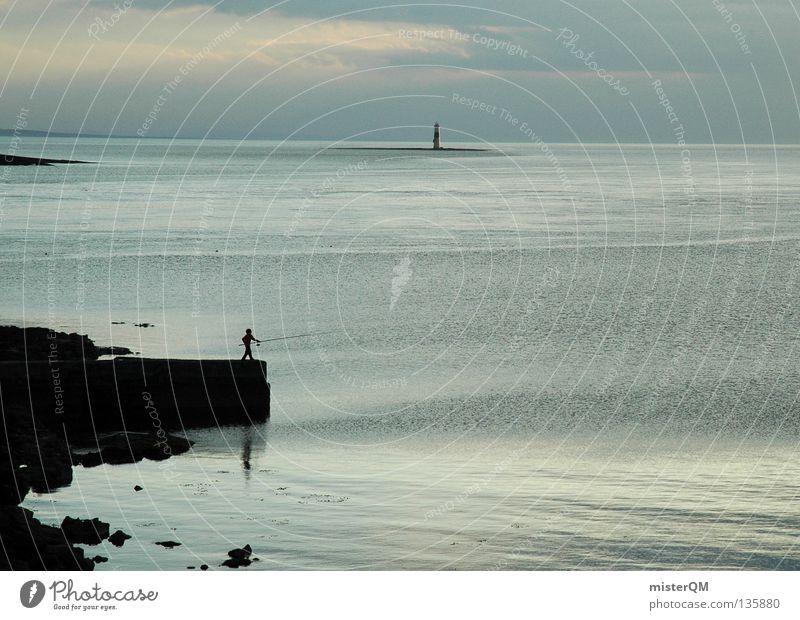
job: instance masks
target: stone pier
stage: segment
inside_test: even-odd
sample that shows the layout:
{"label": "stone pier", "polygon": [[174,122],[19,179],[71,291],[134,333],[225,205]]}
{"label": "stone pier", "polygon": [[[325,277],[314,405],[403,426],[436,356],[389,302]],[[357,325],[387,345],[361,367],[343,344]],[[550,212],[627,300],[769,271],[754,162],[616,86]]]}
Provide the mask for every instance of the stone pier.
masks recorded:
{"label": "stone pier", "polygon": [[262,361],[143,359],[120,357],[111,360],[20,361],[0,361],[0,395],[4,404],[11,403],[33,412],[36,421],[46,426],[66,424],[67,431],[92,432],[128,430],[151,431],[161,428],[168,430],[231,424],[250,424],[266,420],[270,413],[270,386],[267,380],[267,364]]}

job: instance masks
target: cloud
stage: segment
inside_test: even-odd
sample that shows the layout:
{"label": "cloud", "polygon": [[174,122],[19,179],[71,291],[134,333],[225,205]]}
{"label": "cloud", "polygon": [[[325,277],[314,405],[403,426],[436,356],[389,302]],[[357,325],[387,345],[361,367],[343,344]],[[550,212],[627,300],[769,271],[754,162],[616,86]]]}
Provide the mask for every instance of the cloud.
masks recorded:
{"label": "cloud", "polygon": [[[14,109],[35,94],[31,123],[67,129],[86,120],[96,132],[135,125],[152,106],[153,97],[188,62],[201,56],[161,114],[158,129],[162,136],[176,130],[189,115],[195,132],[212,125],[223,115],[230,135],[244,135],[255,126],[271,135],[304,123],[303,116],[324,114],[326,106],[408,93],[444,96],[458,87],[483,96],[502,94],[510,105],[526,106],[518,92],[534,92],[554,109],[576,117],[577,126],[599,111],[617,119],[620,134],[634,136],[641,131],[627,101],[620,102],[584,59],[589,54],[597,69],[612,73],[633,92],[631,99],[657,135],[662,120],[649,85],[653,76],[668,76],[673,99],[681,102],[687,122],[696,124],[697,139],[710,137],[706,116],[726,120],[715,132],[736,135],[739,128],[726,126],[737,110],[757,133],[769,129],[761,93],[763,86],[770,115],[788,141],[799,139],[792,81],[800,77],[797,15],[788,3],[764,0],[757,4],[646,0],[574,0],[572,5],[554,0],[540,2],[475,0],[475,8],[417,5],[402,0],[387,8],[365,0],[271,2],[184,0],[164,1],[30,0],[23,3],[0,2],[0,70],[4,100],[0,126],[12,122]],[[380,122],[384,115],[370,107],[367,116],[340,119],[316,130],[326,135],[363,122]],[[270,116],[269,109],[311,88],[318,101],[302,95],[302,106]],[[429,100],[409,101],[411,114],[392,109],[394,115],[428,115]],[[236,25],[236,33],[204,53],[209,44]],[[564,28],[576,36],[570,48],[558,35]],[[586,140],[600,133],[595,122],[586,122]],[[226,118],[228,109],[237,109],[237,118]],[[504,80],[519,88],[497,87]]]}

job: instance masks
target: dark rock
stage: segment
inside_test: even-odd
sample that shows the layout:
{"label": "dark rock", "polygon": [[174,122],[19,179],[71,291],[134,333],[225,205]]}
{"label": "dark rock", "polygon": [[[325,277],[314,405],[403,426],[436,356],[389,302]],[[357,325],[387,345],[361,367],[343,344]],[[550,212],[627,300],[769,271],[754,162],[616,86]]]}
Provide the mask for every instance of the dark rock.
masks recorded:
{"label": "dark rock", "polygon": [[92,560],[95,564],[104,563],[108,561],[108,558],[103,556],[97,555],[92,558]]}
{"label": "dark rock", "polygon": [[96,467],[103,464],[103,458],[99,452],[89,452],[85,453],[75,453],[72,458],[75,465],[81,465],[86,468]]}
{"label": "dark rock", "polygon": [[[1,410],[3,420],[0,424],[0,570],[92,570],[95,564],[84,556],[84,551],[71,545],[60,528],[43,524],[34,517],[31,511],[18,506],[32,486],[38,492],[49,492],[72,481],[72,467],[67,446],[62,434],[46,428],[39,424],[24,407],[4,398]],[[3,397],[7,387],[3,384]]]}
{"label": "dark rock", "polygon": [[201,570],[203,571],[207,571],[209,568],[210,567],[206,564],[202,564],[200,567]]}
{"label": "dark rock", "polygon": [[[22,501],[31,487],[36,493],[46,493],[70,484],[72,480],[72,464],[68,448],[63,436],[63,431],[58,432],[49,430],[35,420],[28,410],[4,400],[2,411],[3,420],[0,424],[0,504],[16,505]],[[5,396],[5,385],[3,385],[3,396]]]}
{"label": "dark rock", "polygon": [[159,541],[154,544],[159,545],[169,549],[182,545],[182,543],[173,541]]}
{"label": "dark rock", "polygon": [[142,323],[134,324],[135,325],[133,326],[145,328],[152,327],[155,325],[145,322]]}
{"label": "dark rock", "polygon": [[102,356],[103,355],[129,355],[134,354],[132,350],[125,347],[115,346],[108,347],[96,347],[97,354]]}
{"label": "dark rock", "polygon": [[240,567],[245,567],[251,565],[251,560],[246,558],[240,559],[235,559],[231,558],[225,561],[220,565],[236,569]]}
{"label": "dark rock", "polygon": [[69,360],[94,360],[98,359],[98,353],[93,341],[86,336],[73,333],[56,332],[46,328],[38,327],[21,328],[14,326],[0,326],[0,361],[53,361],[53,363]]}
{"label": "dark rock", "polygon": [[132,537],[121,530],[117,530],[107,538],[114,546],[118,547],[122,547],[125,541]]}
{"label": "dark rock", "polygon": [[193,566],[187,566],[187,569],[189,570],[193,570],[196,568]]}
{"label": "dark rock", "polygon": [[94,467],[103,463],[112,465],[138,462],[144,459],[159,461],[188,451],[194,443],[182,437],[163,432],[159,435],[155,433],[139,432],[124,432],[104,433],[96,435],[93,443],[101,448],[99,452],[89,452],[73,455],[74,463],[89,467]]}
{"label": "dark rock", "polygon": [[252,547],[248,544],[241,548],[233,549],[228,552],[229,557],[235,560],[240,560],[247,559],[251,556],[252,552]]}
{"label": "dark rock", "polygon": [[66,516],[60,525],[66,539],[73,544],[81,544],[94,545],[98,544],[109,537],[109,524],[103,522],[96,518],[90,520],[86,519],[74,518]]}
{"label": "dark rock", "polygon": [[33,491],[39,493],[48,493],[60,488],[71,484],[73,477],[71,457],[66,442],[58,435],[46,431],[37,433],[35,439],[37,446],[37,458],[33,463],[29,463],[25,471],[24,479]]}
{"label": "dark rock", "polygon": [[0,570],[20,570],[31,571],[54,570],[93,570],[95,563],[85,557],[83,549],[69,545],[61,529],[43,524],[33,517],[32,511],[16,506],[0,506]]}
{"label": "dark rock", "polygon": [[134,487],[134,491],[137,492],[143,490],[143,487],[139,485],[135,485]]}
{"label": "dark rock", "polygon": [[237,568],[250,565],[252,561],[250,557],[252,553],[251,545],[247,544],[242,548],[237,548],[233,549],[228,552],[229,559],[225,560],[221,565],[231,568]]}

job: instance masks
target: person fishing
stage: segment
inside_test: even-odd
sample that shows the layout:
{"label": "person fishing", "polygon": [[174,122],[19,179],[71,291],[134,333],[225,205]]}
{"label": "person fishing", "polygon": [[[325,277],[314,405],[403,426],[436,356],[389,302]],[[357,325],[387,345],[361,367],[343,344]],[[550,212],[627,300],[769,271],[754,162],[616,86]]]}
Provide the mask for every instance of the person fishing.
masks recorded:
{"label": "person fishing", "polygon": [[251,344],[254,340],[256,343],[282,341],[291,339],[322,335],[331,333],[333,332],[321,332],[278,337],[267,339],[263,341],[259,340],[252,335],[252,330],[248,328],[245,335],[242,339],[243,345],[238,346],[245,346],[245,352],[241,359],[244,360],[248,357],[252,360],[254,359],[252,355]]}
{"label": "person fishing", "polygon": [[244,343],[245,349],[244,353],[241,359],[244,360],[248,357],[252,360],[254,359],[252,353],[251,346],[251,342],[255,341],[256,343],[260,343],[261,341],[254,337],[250,328],[247,328],[244,336],[241,341]]}

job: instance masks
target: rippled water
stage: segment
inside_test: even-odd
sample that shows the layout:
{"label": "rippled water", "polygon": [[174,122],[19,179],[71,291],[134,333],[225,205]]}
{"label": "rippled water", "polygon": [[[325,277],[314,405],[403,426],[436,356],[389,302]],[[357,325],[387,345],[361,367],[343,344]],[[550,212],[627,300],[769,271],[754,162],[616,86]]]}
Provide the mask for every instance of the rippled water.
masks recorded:
{"label": "rippled water", "polygon": [[[237,344],[246,326],[260,338],[313,333],[255,349],[269,364],[274,418],[258,429],[190,430],[195,452],[166,462],[77,470],[73,487],[27,501],[44,516],[98,516],[136,536],[99,568],[177,568],[221,561],[230,547],[251,543],[262,561],[253,568],[798,568],[797,441],[797,283],[800,230],[800,148],[692,146],[688,164],[677,147],[553,145],[551,158],[533,146],[503,145],[499,152],[473,154],[327,150],[314,143],[124,141],[48,141],[46,154],[100,161],[100,166],[5,169],[0,254],[1,320],[87,332],[100,343],[130,346],[148,357],[238,357]],[[152,545],[167,536],[184,543],[171,551]],[[43,144],[30,140],[26,154],[37,154]]]}
{"label": "rippled water", "polygon": [[[101,553],[112,558],[102,569],[183,568],[202,564],[219,565],[229,549],[249,543],[261,561],[253,569],[393,569],[758,568],[800,569],[795,548],[800,518],[796,505],[798,468],[793,448],[750,442],[687,440],[655,441],[641,434],[610,437],[541,436],[523,441],[470,435],[424,439],[366,439],[333,432],[322,441],[304,434],[277,421],[256,429],[228,429],[223,433],[207,430],[189,433],[197,441],[195,454],[168,462],[78,470],[75,483],[52,498],[40,497],[26,502],[53,521],[68,513],[96,515],[136,537],[119,550],[106,543]],[[184,543],[171,551],[153,544],[165,539]],[[242,461],[249,445],[249,471]]]}

